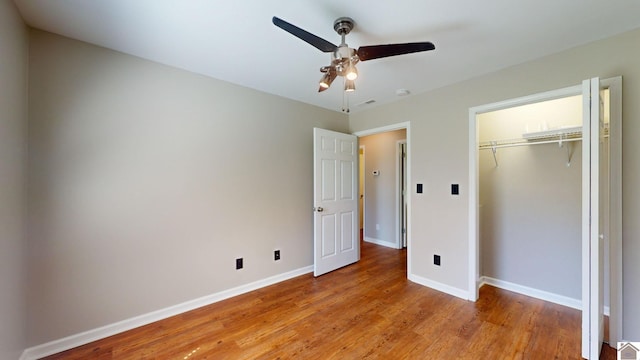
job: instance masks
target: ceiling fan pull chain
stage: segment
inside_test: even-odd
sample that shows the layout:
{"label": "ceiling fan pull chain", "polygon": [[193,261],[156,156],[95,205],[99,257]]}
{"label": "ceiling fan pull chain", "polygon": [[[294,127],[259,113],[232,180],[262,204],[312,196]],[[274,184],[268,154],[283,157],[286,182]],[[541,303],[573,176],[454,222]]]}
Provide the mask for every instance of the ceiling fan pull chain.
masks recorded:
{"label": "ceiling fan pull chain", "polygon": [[[344,97],[346,96],[345,93],[347,91],[343,91],[342,94],[342,112],[347,112],[345,108],[344,107]],[[344,84],[344,79],[342,81]]]}
{"label": "ceiling fan pull chain", "polygon": [[344,94],[345,92],[346,102],[347,104],[346,113],[349,113],[350,111],[349,94],[349,93],[345,91]]}
{"label": "ceiling fan pull chain", "polygon": [[[343,102],[342,107],[342,112],[348,113],[350,112],[349,105],[349,99],[348,92],[346,91],[342,91],[343,98],[342,101]],[[343,79],[343,82],[346,86],[346,79]],[[346,102],[346,107],[345,105]]]}

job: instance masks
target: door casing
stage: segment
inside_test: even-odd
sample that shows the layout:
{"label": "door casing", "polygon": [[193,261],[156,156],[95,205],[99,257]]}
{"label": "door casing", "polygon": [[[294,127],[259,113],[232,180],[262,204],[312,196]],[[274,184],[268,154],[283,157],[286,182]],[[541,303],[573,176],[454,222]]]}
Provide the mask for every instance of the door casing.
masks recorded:
{"label": "door casing", "polygon": [[404,140],[398,140],[396,143],[396,231],[396,247],[399,249],[406,247],[406,230],[407,210],[406,201],[408,196],[406,172],[406,139]]}

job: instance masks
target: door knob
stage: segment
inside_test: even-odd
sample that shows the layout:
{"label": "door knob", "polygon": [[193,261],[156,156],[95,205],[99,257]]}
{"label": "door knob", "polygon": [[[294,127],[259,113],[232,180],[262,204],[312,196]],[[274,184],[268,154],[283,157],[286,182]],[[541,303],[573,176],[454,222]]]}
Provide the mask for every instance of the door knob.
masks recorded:
{"label": "door knob", "polygon": [[324,209],[322,207],[318,207],[313,209],[318,212],[323,212]]}

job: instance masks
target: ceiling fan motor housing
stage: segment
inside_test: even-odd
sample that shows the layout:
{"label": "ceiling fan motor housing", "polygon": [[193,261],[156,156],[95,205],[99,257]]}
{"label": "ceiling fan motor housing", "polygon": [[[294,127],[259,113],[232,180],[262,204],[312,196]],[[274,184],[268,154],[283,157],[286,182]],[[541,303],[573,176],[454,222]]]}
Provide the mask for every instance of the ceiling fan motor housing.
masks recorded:
{"label": "ceiling fan motor housing", "polygon": [[352,30],[355,24],[354,20],[348,17],[340,17],[334,21],[334,30],[341,36],[349,34],[351,30]]}

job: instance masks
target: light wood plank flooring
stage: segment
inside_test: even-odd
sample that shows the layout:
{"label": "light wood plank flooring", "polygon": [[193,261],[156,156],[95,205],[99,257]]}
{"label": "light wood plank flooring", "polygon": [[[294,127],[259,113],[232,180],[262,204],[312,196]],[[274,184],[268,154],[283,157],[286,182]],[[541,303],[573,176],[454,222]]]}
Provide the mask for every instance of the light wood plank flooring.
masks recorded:
{"label": "light wood plank flooring", "polygon": [[[579,311],[484,285],[477,303],[465,301],[413,283],[406,279],[406,252],[362,243],[362,261],[318,278],[306,275],[211,305],[51,356],[46,359],[324,359],[580,359],[580,315]],[[616,351],[605,345],[601,359],[616,359]]]}

